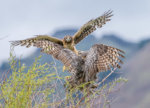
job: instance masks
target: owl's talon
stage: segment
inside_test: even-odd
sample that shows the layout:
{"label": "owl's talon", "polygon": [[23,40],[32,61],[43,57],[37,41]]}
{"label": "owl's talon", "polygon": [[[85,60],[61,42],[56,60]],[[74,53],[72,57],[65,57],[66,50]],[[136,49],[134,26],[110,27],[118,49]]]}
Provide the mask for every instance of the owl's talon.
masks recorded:
{"label": "owl's talon", "polygon": [[66,75],[65,80],[69,80],[71,77],[72,76],[67,76]]}

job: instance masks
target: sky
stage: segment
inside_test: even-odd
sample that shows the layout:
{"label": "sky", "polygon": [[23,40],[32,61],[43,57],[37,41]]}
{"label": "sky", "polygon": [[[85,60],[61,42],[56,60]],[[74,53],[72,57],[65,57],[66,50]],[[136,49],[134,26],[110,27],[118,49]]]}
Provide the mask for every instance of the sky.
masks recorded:
{"label": "sky", "polygon": [[[149,38],[150,36],[150,0],[0,0],[0,48],[1,52],[0,55],[0,64],[4,60],[9,59],[10,46],[9,41],[14,40],[18,40],[28,38],[38,34],[53,34],[56,30],[60,29],[73,27],[78,28],[91,19],[97,17],[101,15],[109,9],[113,10],[113,14],[112,21],[108,23],[101,29],[97,29],[94,33],[97,37],[101,37],[104,34],[110,34],[114,33],[119,35],[120,37],[129,41],[137,42],[142,39]],[[15,48],[16,55],[28,55],[33,52],[34,52],[35,48],[31,48],[27,49],[22,47]]]}

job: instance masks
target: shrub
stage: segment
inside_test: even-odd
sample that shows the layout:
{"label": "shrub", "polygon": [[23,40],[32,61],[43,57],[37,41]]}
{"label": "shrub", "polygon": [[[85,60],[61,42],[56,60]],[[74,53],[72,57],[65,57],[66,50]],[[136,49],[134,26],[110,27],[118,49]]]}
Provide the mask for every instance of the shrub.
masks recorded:
{"label": "shrub", "polygon": [[[50,101],[50,95],[55,92],[54,88],[52,88],[52,83],[56,78],[56,77],[55,73],[49,72],[49,68],[47,65],[47,63],[43,64],[42,65],[38,62],[41,57],[41,56],[35,59],[35,61],[29,69],[23,63],[22,65],[20,61],[15,60],[15,58],[11,53],[10,60],[10,65],[12,74],[6,79],[0,82],[0,100],[1,106],[8,108],[24,108],[38,106],[43,107],[45,108],[47,104],[48,101]],[[27,70],[27,72],[24,71]]]}
{"label": "shrub", "polygon": [[[36,108],[59,107],[105,107],[109,106],[113,99],[112,100],[113,95],[112,95],[114,92],[119,90],[122,85],[123,84],[128,81],[124,78],[118,78],[111,82],[105,84],[104,82],[115,70],[111,71],[101,82],[87,82],[97,84],[98,88],[90,90],[86,86],[87,83],[83,84],[80,85],[68,91],[64,88],[64,86],[65,82],[69,87],[69,83],[65,80],[64,76],[62,76],[58,75],[57,69],[55,65],[51,66],[47,63],[43,64],[40,64],[39,59],[40,61],[41,56],[35,59],[34,63],[29,67],[17,60],[15,56],[11,53],[10,54],[10,60],[9,58],[10,69],[11,75],[7,76],[8,73],[6,73],[4,78],[0,83],[0,107],[13,108],[29,108],[33,107]],[[51,68],[54,68],[56,70],[55,72],[51,71]],[[80,90],[81,86],[84,89]]]}

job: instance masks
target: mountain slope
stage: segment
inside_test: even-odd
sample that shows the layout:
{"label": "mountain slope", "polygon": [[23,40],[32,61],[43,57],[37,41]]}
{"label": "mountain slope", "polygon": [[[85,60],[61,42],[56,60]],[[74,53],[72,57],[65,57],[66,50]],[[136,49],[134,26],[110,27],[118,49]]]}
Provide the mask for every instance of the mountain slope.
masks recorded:
{"label": "mountain slope", "polygon": [[123,87],[119,94],[118,93],[119,98],[115,103],[113,106],[113,108],[145,108],[149,108],[150,104],[150,70],[150,44],[148,44],[137,53],[135,55],[132,59],[128,61],[126,65],[124,66],[123,71],[126,72],[127,72],[127,77],[129,80],[127,84]]}

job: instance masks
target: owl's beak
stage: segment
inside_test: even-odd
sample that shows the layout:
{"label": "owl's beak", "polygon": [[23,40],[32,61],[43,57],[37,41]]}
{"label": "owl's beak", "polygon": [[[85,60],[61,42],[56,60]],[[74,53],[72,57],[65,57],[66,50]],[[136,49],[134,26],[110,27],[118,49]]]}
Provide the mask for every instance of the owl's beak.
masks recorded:
{"label": "owl's beak", "polygon": [[69,42],[71,41],[71,38],[68,37],[67,39],[66,37],[66,41]]}

